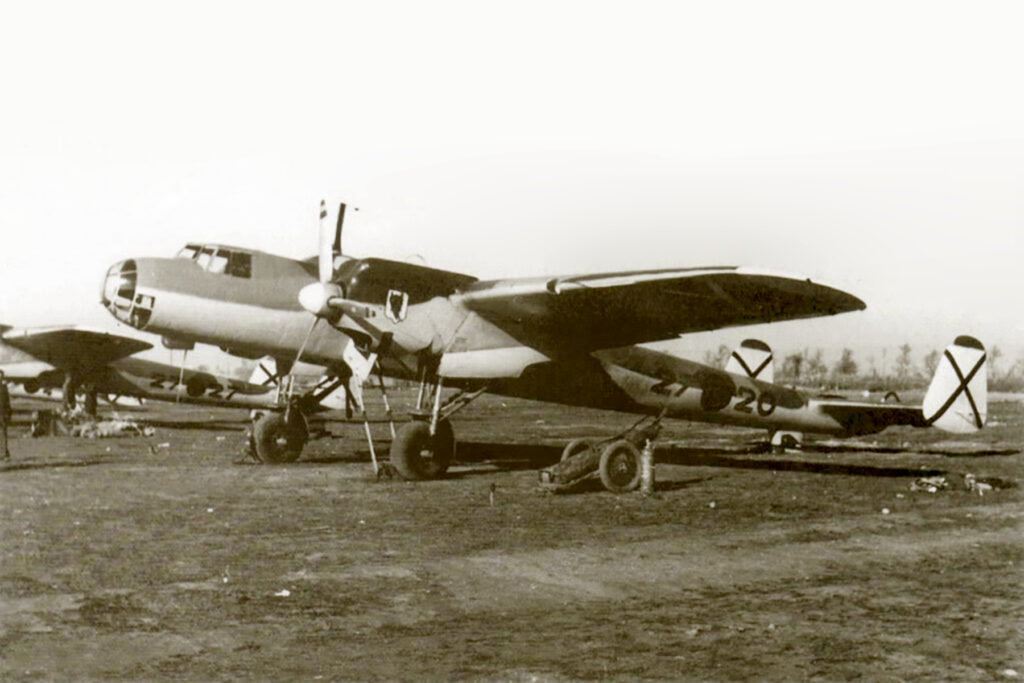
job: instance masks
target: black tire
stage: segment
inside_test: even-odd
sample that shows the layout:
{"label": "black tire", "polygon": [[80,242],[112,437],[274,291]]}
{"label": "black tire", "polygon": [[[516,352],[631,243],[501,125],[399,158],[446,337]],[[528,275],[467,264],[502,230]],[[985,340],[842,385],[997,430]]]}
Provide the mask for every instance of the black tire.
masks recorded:
{"label": "black tire", "polygon": [[253,443],[258,460],[265,463],[289,463],[299,459],[308,436],[305,420],[299,412],[292,411],[290,422],[286,424],[284,414],[277,412],[266,412],[257,419],[253,426]]}
{"label": "black tire", "polygon": [[560,462],[564,462],[569,459],[592,448],[590,440],[583,438],[581,438],[570,440],[563,450],[560,458]]}
{"label": "black tire", "polygon": [[414,421],[401,427],[392,443],[390,453],[390,461],[403,479],[410,480],[421,480],[437,478],[445,473],[454,454],[455,444],[453,429],[448,421],[438,422],[436,433],[432,438],[429,432],[429,424],[422,421]]}
{"label": "black tire", "polygon": [[632,491],[638,488],[641,476],[640,453],[633,444],[625,440],[619,440],[607,446],[601,456],[599,466],[599,473],[602,483],[606,489],[615,493],[622,493]]}

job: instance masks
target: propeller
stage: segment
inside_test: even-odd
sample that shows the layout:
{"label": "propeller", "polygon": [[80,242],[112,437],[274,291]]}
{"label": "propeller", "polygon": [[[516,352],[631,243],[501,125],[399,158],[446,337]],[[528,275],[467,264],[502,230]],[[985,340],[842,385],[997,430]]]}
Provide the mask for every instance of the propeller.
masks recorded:
{"label": "propeller", "polygon": [[302,288],[297,296],[302,307],[313,315],[312,321],[300,345],[292,367],[299,362],[312,335],[320,320],[335,315],[331,303],[344,301],[344,292],[340,286],[332,282],[335,258],[341,254],[341,236],[346,204],[340,203],[338,217],[333,236],[326,221],[328,214],[325,201],[321,199],[319,214],[318,257],[318,281]]}
{"label": "propeller", "polygon": [[345,203],[340,204],[338,219],[333,236],[326,221],[327,216],[326,203],[322,200],[320,204],[319,222],[318,281],[302,288],[299,293],[298,298],[303,308],[315,316],[316,320],[330,316],[333,312],[332,305],[344,301],[344,292],[340,286],[332,282],[335,256],[340,254],[340,241],[345,209]]}
{"label": "propeller", "polygon": [[[321,319],[335,320],[343,312],[358,321],[375,316],[376,312],[372,307],[346,300],[343,288],[332,281],[335,263],[341,255],[341,237],[346,207],[345,202],[339,205],[337,220],[332,234],[327,219],[328,213],[325,201],[320,202],[318,245],[318,281],[305,286],[299,291],[298,298],[303,308],[313,315],[312,321],[302,341],[295,359],[295,364],[299,362],[318,324]],[[354,349],[354,345],[350,337],[346,346],[346,360],[351,369],[355,370],[360,383],[368,372],[358,372],[363,369],[358,363],[353,369],[354,359],[348,356],[350,351],[358,356],[364,363],[368,362]],[[350,398],[353,390],[350,386],[349,392]]]}
{"label": "propeller", "polygon": [[[327,220],[328,212],[324,200],[320,202],[318,245],[318,281],[302,287],[298,295],[299,302],[313,317],[295,358],[295,364],[300,360],[320,320],[324,319],[336,324],[342,314],[347,315],[363,331],[338,327],[348,338],[343,351],[343,358],[352,374],[349,381],[348,395],[362,410],[361,384],[371,373],[379,355],[386,354],[391,345],[391,334],[383,332],[367,320],[383,313],[380,306],[346,299],[344,288],[333,281],[335,264],[343,257],[341,249],[341,237],[346,207],[344,203],[339,204],[337,220],[332,234]],[[366,346],[374,348],[367,358],[357,347],[357,337],[366,337]]]}
{"label": "propeller", "polygon": [[347,300],[343,288],[332,281],[335,263],[341,255],[341,237],[346,207],[344,203],[339,204],[338,216],[333,235],[326,220],[328,214],[324,200],[320,203],[319,224],[318,281],[304,287],[299,293],[298,298],[303,308],[318,318],[334,318],[343,312],[361,324],[363,320],[377,316],[378,310],[374,306]]}

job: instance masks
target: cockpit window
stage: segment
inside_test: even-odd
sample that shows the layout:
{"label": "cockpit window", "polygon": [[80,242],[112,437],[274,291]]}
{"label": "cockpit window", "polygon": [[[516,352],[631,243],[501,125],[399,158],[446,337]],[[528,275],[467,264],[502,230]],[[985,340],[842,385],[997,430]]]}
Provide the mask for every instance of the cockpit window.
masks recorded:
{"label": "cockpit window", "polygon": [[189,244],[180,250],[176,257],[180,258],[191,259],[195,259],[200,249],[199,245]]}
{"label": "cockpit window", "polygon": [[216,252],[211,258],[209,263],[208,272],[216,274],[221,274],[225,272],[228,264],[229,252],[222,249]]}
{"label": "cockpit window", "polygon": [[229,252],[226,274],[236,277],[247,278],[251,277],[252,258],[251,254],[243,252]]}
{"label": "cockpit window", "polygon": [[199,266],[205,270],[207,269],[214,254],[214,247],[203,247],[200,251],[196,259]]}
{"label": "cockpit window", "polygon": [[193,244],[188,244],[179,251],[178,257],[192,259],[203,269],[210,273],[217,274],[226,274],[230,276],[242,278],[251,278],[252,268],[252,256],[251,252],[238,251],[214,245],[201,246]]}

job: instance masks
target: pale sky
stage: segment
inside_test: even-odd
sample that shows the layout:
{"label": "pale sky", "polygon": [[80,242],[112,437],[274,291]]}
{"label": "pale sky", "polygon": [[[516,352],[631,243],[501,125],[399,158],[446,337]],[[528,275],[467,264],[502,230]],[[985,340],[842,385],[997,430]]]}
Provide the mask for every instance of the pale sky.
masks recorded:
{"label": "pale sky", "polygon": [[677,266],[748,265],[805,275],[853,293],[868,302],[866,313],[693,337],[686,346],[730,344],[755,333],[776,347],[876,348],[909,342],[923,354],[968,332],[1016,357],[1024,354],[1024,86],[1024,6],[1018,3],[452,2],[408,3],[100,2],[7,4],[0,12],[0,320],[17,325],[80,323],[123,332],[98,304],[100,281],[109,264],[130,256],[171,255],[186,241],[227,242],[299,257],[315,253],[318,200],[350,202],[344,249],[355,255],[400,258],[419,253],[430,265],[486,278]]}

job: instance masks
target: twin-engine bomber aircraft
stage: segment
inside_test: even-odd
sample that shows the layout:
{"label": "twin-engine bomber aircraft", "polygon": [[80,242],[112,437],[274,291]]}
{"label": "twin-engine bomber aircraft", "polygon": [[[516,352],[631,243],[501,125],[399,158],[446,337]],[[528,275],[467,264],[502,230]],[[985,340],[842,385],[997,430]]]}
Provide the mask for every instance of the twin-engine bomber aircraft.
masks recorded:
{"label": "twin-engine bomber aircraft", "polygon": [[[921,407],[815,399],[757,377],[756,366],[735,364],[732,373],[636,345],[694,332],[831,315],[865,309],[864,302],[849,294],[802,278],[742,267],[683,268],[487,281],[463,274],[380,258],[354,258],[341,253],[342,203],[333,232],[321,203],[319,256],[301,261],[249,249],[196,243],[187,245],[175,258],[132,258],[110,267],[103,288],[103,304],[115,317],[139,329],[177,339],[212,343],[243,357],[273,356],[284,374],[295,360],[321,365],[355,391],[370,373],[417,380],[420,388],[413,421],[401,427],[391,445],[391,462],[403,477],[417,480],[443,474],[455,450],[451,416],[482,392],[633,413],[764,428],[776,435],[809,432],[841,436],[871,434],[892,425],[936,426],[955,433],[980,429],[986,418],[985,351],[972,337],[959,337],[947,350]],[[302,411],[290,407],[264,415],[254,428],[256,452],[263,461],[294,461],[307,439]],[[627,440],[609,461],[634,472],[639,453]],[[459,388],[462,392],[442,403],[442,387]]]}

